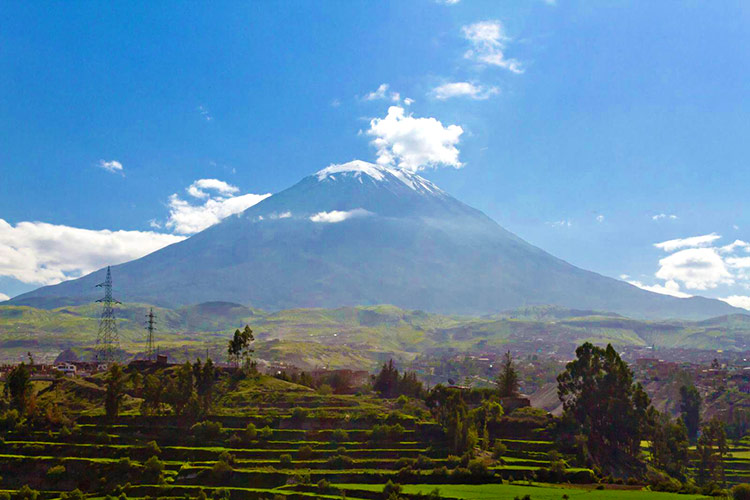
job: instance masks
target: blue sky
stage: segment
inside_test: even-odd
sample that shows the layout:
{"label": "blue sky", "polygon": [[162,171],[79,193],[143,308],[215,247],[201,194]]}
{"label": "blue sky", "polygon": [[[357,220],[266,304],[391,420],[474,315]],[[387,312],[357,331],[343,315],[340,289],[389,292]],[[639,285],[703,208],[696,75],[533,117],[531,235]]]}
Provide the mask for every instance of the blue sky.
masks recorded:
{"label": "blue sky", "polygon": [[[112,260],[127,260],[190,234],[214,219],[285,188],[321,168],[354,159],[381,160],[372,120],[385,120],[392,105],[417,128],[439,120],[433,142],[423,146],[455,148],[455,158],[433,149],[432,162],[409,165],[456,197],[485,212],[510,231],[575,265],[671,293],[720,297],[750,307],[749,216],[744,209],[750,177],[750,91],[750,5],[745,2],[696,2],[478,1],[397,0],[362,2],[131,3],[3,3],[0,11],[0,293],[9,296],[92,270]],[[450,126],[461,127],[458,136],[447,138]]]}

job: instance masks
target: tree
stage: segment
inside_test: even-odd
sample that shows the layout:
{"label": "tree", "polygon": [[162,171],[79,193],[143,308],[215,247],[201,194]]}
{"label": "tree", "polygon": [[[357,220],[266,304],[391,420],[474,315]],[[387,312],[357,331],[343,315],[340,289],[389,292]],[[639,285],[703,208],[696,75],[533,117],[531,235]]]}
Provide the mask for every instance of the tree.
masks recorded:
{"label": "tree", "polygon": [[30,371],[23,362],[11,369],[6,378],[6,383],[4,389],[5,396],[10,399],[10,406],[18,411],[22,415],[28,414],[33,406],[33,390]]}
{"label": "tree", "polygon": [[392,358],[388,363],[384,363],[382,369],[375,378],[373,385],[373,389],[380,394],[381,397],[388,398],[392,398],[397,396],[399,377],[399,373],[394,364]]}
{"label": "tree", "polygon": [[230,362],[234,363],[236,367],[248,364],[250,360],[250,354],[255,351],[251,348],[251,344],[255,339],[248,324],[241,332],[238,328],[234,333],[233,338],[229,341],[228,348],[228,355]]}
{"label": "tree", "polygon": [[696,451],[699,457],[698,470],[698,481],[702,484],[706,484],[712,481],[723,484],[725,479],[724,470],[724,458],[728,451],[728,447],[724,425],[718,418],[714,418],[703,427],[701,435],[697,442]]}
{"label": "tree", "polygon": [[125,379],[122,368],[119,364],[115,363],[109,369],[107,380],[107,388],[105,400],[105,409],[107,419],[111,421],[118,416],[120,405],[124,395]]}
{"label": "tree", "polygon": [[683,480],[689,461],[688,453],[689,443],[687,435],[687,429],[682,419],[671,420],[667,414],[659,413],[654,419],[651,440],[651,447],[653,462],[656,467],[663,470],[674,477]]}
{"label": "tree", "polygon": [[702,402],[701,397],[696,387],[692,384],[688,386],[683,385],[680,389],[680,407],[681,417],[688,431],[688,436],[691,441],[695,441],[700,427],[700,411]]}
{"label": "tree", "polygon": [[576,349],[576,359],[566,365],[566,370],[558,376],[558,396],[563,404],[563,417],[579,435],[585,436],[588,453],[597,465],[605,467],[622,465],[623,459],[636,460],[640,450],[640,442],[646,428],[648,408],[651,402],[640,384],[634,384],[632,371],[610,344],[604,349],[587,342]]}
{"label": "tree", "polygon": [[496,382],[500,397],[514,397],[518,395],[519,387],[518,375],[514,365],[512,356],[509,350],[504,356],[499,375]]}
{"label": "tree", "polygon": [[155,414],[160,414],[161,412],[164,395],[164,385],[159,378],[152,374],[149,374],[145,376],[143,384],[143,402],[141,408],[141,412],[148,415]]}
{"label": "tree", "polygon": [[210,357],[202,367],[199,359],[193,366],[193,370],[197,393],[203,413],[208,413],[211,407],[213,398],[213,391],[216,380],[216,372],[215,367]]}

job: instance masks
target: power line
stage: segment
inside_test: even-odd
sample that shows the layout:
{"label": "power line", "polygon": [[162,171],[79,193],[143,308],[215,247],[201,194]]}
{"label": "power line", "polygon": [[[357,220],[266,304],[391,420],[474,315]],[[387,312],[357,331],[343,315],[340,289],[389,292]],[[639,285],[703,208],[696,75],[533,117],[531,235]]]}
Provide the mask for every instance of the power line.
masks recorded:
{"label": "power line", "polygon": [[146,325],[147,335],[147,343],[146,350],[147,360],[153,361],[154,351],[154,341],[155,319],[156,317],[153,312],[153,308],[150,308],[150,312],[146,315],[147,321]]}
{"label": "power line", "polygon": [[105,281],[95,286],[104,288],[104,297],[96,301],[103,304],[97,336],[96,353],[96,358],[97,362],[110,364],[115,361],[119,348],[119,335],[117,329],[114,305],[122,303],[112,297],[112,280],[110,267],[108,265]]}

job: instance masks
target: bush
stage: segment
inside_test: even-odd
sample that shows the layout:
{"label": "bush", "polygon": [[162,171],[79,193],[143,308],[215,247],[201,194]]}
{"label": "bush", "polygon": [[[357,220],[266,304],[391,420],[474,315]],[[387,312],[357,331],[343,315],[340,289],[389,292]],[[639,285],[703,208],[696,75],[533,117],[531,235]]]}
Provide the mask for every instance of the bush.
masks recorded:
{"label": "bush", "polygon": [[396,497],[402,493],[402,486],[397,483],[393,483],[390,479],[386,484],[383,489],[383,497],[387,499],[392,496],[396,496]]}
{"label": "bush", "polygon": [[27,485],[25,485],[17,491],[15,495],[15,499],[20,500],[37,500],[40,494],[39,491],[32,489]]}
{"label": "bush", "polygon": [[415,464],[415,460],[410,458],[405,457],[401,457],[395,462],[394,467],[396,469],[401,469],[407,467],[411,467]]}
{"label": "bush", "polygon": [[319,394],[324,395],[330,395],[334,392],[331,386],[327,384],[322,384],[317,390]]}
{"label": "bush", "polygon": [[498,439],[494,443],[492,452],[493,458],[498,459],[505,455],[507,452],[507,446]]}
{"label": "bush", "polygon": [[423,470],[432,468],[434,464],[432,460],[428,457],[420,454],[417,459],[415,464],[417,468]]}
{"label": "bush", "polygon": [[147,473],[153,476],[160,476],[164,470],[164,466],[163,462],[159,460],[157,456],[152,456],[144,463],[144,467]]}
{"label": "bush", "polygon": [[235,457],[235,456],[226,451],[224,451],[220,454],[219,459],[219,461],[223,461],[227,463],[232,466],[234,466],[236,462]]}
{"label": "bush", "polygon": [[733,500],[750,500],[750,484],[737,484],[732,490],[732,496]]}
{"label": "bush", "polygon": [[61,465],[57,465],[51,467],[47,470],[46,475],[51,478],[57,480],[63,475],[65,474],[66,470],[65,466]]}
{"label": "bush", "polygon": [[325,492],[326,491],[330,488],[330,484],[327,480],[323,478],[317,483],[317,487],[321,492]]}
{"label": "bush", "polygon": [[228,441],[229,446],[233,447],[237,447],[243,443],[243,438],[238,435],[237,433],[231,435]]}
{"label": "bush", "polygon": [[76,488],[77,489],[75,489],[68,493],[62,493],[60,497],[60,500],[84,500],[85,496],[81,490]]}
{"label": "bush", "polygon": [[200,440],[216,440],[221,436],[223,429],[222,424],[218,422],[204,421],[193,425],[190,430],[194,437]]}
{"label": "bush", "polygon": [[343,429],[336,429],[332,432],[330,440],[333,442],[345,442],[349,440],[349,436],[347,432]]}
{"label": "bush", "polygon": [[284,467],[285,468],[290,468],[293,466],[292,457],[290,454],[283,454],[279,456],[280,466]]}
{"label": "bush", "polygon": [[158,455],[162,452],[156,441],[153,440],[148,442],[145,446],[146,450],[154,455]]}
{"label": "bush", "polygon": [[242,436],[245,441],[252,441],[256,439],[258,434],[256,426],[252,423],[249,423],[245,429],[243,433],[244,435]]}
{"label": "bush", "polygon": [[299,449],[298,454],[299,459],[304,460],[308,460],[313,456],[313,452],[312,448],[308,445],[304,445]]}
{"label": "bush", "polygon": [[70,430],[67,426],[63,426],[60,430],[57,436],[61,439],[68,439],[71,435],[72,434]]}
{"label": "bush", "polygon": [[273,434],[273,431],[269,426],[265,426],[258,431],[258,436],[260,439],[267,440],[271,438]]}
{"label": "bush", "polygon": [[329,458],[326,463],[329,467],[343,469],[352,467],[355,461],[350,457],[341,454],[337,454]]}
{"label": "bush", "polygon": [[483,460],[479,459],[473,459],[468,464],[468,469],[472,476],[479,478],[489,477],[491,473],[488,467]]}
{"label": "bush", "polygon": [[297,407],[292,410],[291,419],[298,422],[306,419],[308,415],[308,410],[303,408],[302,408]]}
{"label": "bush", "polygon": [[215,463],[211,470],[211,474],[215,479],[219,480],[224,478],[231,474],[233,470],[232,466],[226,461],[221,459]]}

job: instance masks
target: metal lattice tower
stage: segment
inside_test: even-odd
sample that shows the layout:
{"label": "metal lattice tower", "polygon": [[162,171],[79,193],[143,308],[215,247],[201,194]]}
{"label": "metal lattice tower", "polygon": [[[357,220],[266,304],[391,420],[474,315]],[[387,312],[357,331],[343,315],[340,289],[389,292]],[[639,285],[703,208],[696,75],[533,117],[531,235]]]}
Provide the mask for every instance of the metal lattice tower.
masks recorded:
{"label": "metal lattice tower", "polygon": [[155,353],[154,348],[154,341],[155,319],[156,317],[153,312],[153,308],[150,308],[150,312],[146,315],[147,321],[146,325],[147,335],[147,345],[146,350],[147,360],[152,361]]}
{"label": "metal lattice tower", "polygon": [[95,286],[104,288],[104,297],[96,301],[103,304],[98,330],[96,350],[96,360],[100,363],[110,363],[114,362],[119,348],[119,335],[117,329],[114,306],[121,303],[112,297],[112,281],[110,268],[108,265],[105,281]]}

